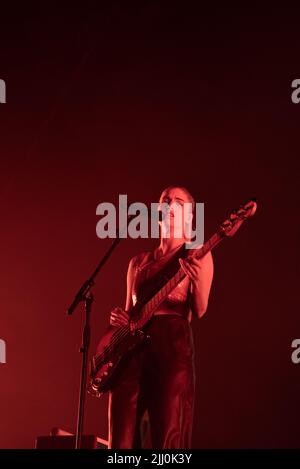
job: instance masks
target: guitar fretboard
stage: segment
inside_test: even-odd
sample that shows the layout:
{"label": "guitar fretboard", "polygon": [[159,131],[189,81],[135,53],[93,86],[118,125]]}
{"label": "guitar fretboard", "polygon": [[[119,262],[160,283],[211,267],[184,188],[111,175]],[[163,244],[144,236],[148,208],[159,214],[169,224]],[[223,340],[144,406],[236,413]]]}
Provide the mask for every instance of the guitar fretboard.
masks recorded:
{"label": "guitar fretboard", "polygon": [[[154,312],[157,308],[164,300],[168,295],[182,280],[186,275],[180,266],[176,273],[143,307],[139,315],[138,319],[131,321],[131,330],[136,330],[142,328],[151,318]],[[223,239],[222,232],[218,232],[213,235],[200,249],[196,249],[189,257],[194,257],[198,259],[202,258],[210,251]]]}

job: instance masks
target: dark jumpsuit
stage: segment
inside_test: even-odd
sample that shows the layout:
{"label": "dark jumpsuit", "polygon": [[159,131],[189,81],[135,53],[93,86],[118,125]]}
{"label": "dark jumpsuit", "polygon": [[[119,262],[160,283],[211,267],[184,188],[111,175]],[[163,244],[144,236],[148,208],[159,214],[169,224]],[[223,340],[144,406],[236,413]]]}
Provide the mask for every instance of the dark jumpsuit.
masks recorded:
{"label": "dark jumpsuit", "polygon": [[[180,449],[190,448],[193,414],[195,380],[193,339],[190,324],[191,313],[189,305],[190,280],[186,277],[168,296],[155,312],[150,322],[147,332],[150,337],[141,348],[136,349],[124,365],[113,389],[109,394],[109,448],[118,449],[125,448],[130,449],[143,447],[140,431],[140,426],[144,411],[148,410],[151,432],[152,448],[159,449]],[[145,281],[149,281],[154,274],[163,267],[173,254],[157,259],[155,251],[136,256],[133,260],[134,276],[132,291],[133,305],[138,300]]]}

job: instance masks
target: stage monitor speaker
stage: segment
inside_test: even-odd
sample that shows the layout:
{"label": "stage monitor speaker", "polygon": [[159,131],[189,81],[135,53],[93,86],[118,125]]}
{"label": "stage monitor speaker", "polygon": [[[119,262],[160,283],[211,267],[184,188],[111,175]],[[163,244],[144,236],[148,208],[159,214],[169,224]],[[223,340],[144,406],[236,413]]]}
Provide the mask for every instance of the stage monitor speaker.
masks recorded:
{"label": "stage monitor speaker", "polygon": [[[51,431],[50,436],[39,436],[36,438],[36,442],[35,449],[75,449],[76,437],[72,434],[61,429],[54,427]],[[108,445],[108,441],[94,435],[82,435],[82,449],[107,449]]]}
{"label": "stage monitor speaker", "polygon": [[[75,436],[40,436],[36,438],[36,449],[75,449]],[[97,437],[93,435],[84,435],[82,438],[82,449],[97,449]]]}

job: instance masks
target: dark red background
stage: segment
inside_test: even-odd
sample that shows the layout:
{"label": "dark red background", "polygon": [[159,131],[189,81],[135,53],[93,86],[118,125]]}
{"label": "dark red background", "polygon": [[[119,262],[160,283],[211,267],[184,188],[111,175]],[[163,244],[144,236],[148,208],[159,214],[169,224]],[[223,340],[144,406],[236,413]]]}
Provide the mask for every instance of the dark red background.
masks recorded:
{"label": "dark red background", "polygon": [[[0,77],[7,83],[7,104],[0,106],[1,171],[0,176],[1,221],[0,298],[1,305],[0,336],[7,344],[7,363],[0,366],[0,448],[33,448],[36,435],[48,434],[53,425],[75,432],[80,363],[78,351],[83,316],[79,310],[71,317],[65,316],[65,310],[76,289],[92,270],[111,242],[96,238],[96,206],[102,201],[117,202],[118,194],[127,194],[131,201],[155,202],[165,186],[178,183],[187,186],[199,202],[205,202],[205,236],[211,235],[229,211],[253,195],[258,198],[259,208],[256,216],[244,225],[234,238],[223,243],[214,253],[215,275],[208,312],[202,320],[193,322],[196,347],[197,386],[193,446],[197,448],[299,447],[299,423],[300,367],[291,362],[291,341],[300,336],[298,247],[299,231],[299,130],[300,106],[291,102],[291,81],[300,77],[299,54],[299,11],[280,9],[218,9],[207,11],[186,6],[169,8],[150,3],[135,8],[89,4],[67,10],[52,2],[50,6],[2,11],[0,34]],[[98,278],[92,324],[93,328],[92,349],[103,332],[112,307],[124,304],[126,269],[131,256],[154,245],[154,241],[128,240],[122,243]],[[86,431],[107,437],[107,399],[98,400],[88,397],[86,411]]]}

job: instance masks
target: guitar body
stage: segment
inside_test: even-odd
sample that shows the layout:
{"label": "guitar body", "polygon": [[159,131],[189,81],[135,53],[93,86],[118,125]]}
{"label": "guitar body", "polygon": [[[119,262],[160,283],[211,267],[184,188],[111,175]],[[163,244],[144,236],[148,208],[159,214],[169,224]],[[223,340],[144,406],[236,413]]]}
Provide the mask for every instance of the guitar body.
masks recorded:
{"label": "guitar body", "polygon": [[97,347],[96,352],[91,361],[90,368],[90,380],[88,390],[89,393],[96,397],[100,397],[104,393],[108,391],[113,387],[114,381],[118,374],[119,369],[126,359],[131,351],[144,341],[145,335],[144,331],[138,330],[134,332],[131,332],[128,326],[117,327],[109,326],[99,342]]}

